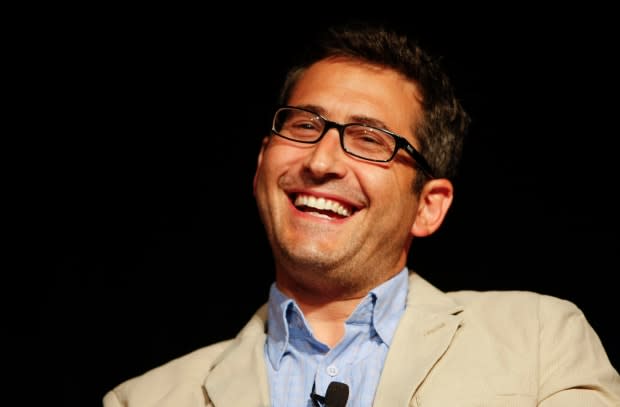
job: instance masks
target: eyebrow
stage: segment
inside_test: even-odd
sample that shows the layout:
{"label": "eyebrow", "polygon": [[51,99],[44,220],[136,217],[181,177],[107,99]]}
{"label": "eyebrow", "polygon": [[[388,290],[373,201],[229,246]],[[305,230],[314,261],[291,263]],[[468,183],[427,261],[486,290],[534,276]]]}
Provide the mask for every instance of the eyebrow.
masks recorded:
{"label": "eyebrow", "polygon": [[[347,123],[359,123],[364,124],[381,129],[390,130],[385,124],[385,123],[378,119],[363,115],[352,115]],[[327,110],[320,106],[309,104],[305,104],[301,105],[296,106],[302,108],[303,108],[314,112],[322,116],[327,118]]]}

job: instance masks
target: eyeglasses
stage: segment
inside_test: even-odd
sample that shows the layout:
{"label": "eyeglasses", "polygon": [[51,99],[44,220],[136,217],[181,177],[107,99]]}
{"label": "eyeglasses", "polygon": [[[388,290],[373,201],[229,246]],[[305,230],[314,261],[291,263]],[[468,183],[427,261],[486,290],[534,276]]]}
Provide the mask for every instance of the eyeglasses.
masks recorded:
{"label": "eyeglasses", "polygon": [[298,107],[284,106],[278,108],[274,116],[272,127],[272,133],[283,138],[301,143],[312,144],[319,142],[328,131],[333,128],[338,130],[342,149],[347,153],[361,159],[376,162],[389,162],[394,158],[398,150],[402,148],[409,153],[419,166],[422,171],[432,178],[433,172],[425,158],[404,138],[392,132],[361,123],[353,123],[341,124],[331,121],[312,111]]}

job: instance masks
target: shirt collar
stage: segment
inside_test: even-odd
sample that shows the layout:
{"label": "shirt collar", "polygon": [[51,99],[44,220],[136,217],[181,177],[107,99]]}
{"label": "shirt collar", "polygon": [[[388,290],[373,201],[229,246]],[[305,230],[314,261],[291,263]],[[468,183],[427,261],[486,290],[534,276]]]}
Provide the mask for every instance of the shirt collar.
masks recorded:
{"label": "shirt collar", "polygon": [[[405,309],[408,286],[408,268],[404,267],[397,275],[371,290],[348,319],[346,323],[355,322],[369,323],[386,345],[390,345],[400,318]],[[277,288],[276,283],[273,283],[270,288],[268,304],[268,322],[267,355],[274,369],[278,370],[280,362],[289,344],[290,334],[289,328],[292,323],[304,325],[307,331],[311,332],[302,312],[294,300],[288,297]]]}
{"label": "shirt collar", "polygon": [[277,288],[276,283],[273,283],[270,288],[268,304],[268,324],[267,353],[270,361],[274,369],[278,370],[280,361],[288,345],[289,339],[289,328],[287,318],[288,312],[297,313],[302,316],[303,314],[293,299],[286,296]]}
{"label": "shirt collar", "polygon": [[406,267],[394,277],[371,290],[370,294],[376,298],[374,307],[373,318],[373,322],[374,328],[382,340],[389,346],[391,343],[398,323],[405,309],[408,289],[408,269]]}

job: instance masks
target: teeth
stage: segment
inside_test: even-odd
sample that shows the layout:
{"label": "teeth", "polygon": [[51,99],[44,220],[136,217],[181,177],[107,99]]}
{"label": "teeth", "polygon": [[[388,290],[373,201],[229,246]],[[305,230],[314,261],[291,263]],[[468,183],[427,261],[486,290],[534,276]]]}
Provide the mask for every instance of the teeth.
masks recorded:
{"label": "teeth", "polygon": [[341,216],[350,216],[351,211],[343,206],[339,203],[322,197],[316,198],[318,197],[303,195],[298,195],[294,203],[297,206],[304,206],[314,208],[320,210],[328,210],[333,212]]}

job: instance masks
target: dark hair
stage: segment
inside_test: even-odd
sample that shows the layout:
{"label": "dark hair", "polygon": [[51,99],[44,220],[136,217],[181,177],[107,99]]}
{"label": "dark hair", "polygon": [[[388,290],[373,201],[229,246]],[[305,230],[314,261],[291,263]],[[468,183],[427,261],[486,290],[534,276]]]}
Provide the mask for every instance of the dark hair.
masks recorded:
{"label": "dark hair", "polygon": [[[313,64],[324,59],[338,57],[350,58],[393,69],[415,83],[422,97],[420,101],[424,117],[413,130],[420,145],[420,151],[428,161],[436,177],[453,178],[456,174],[458,165],[462,154],[463,142],[470,120],[456,96],[448,77],[440,66],[439,61],[428,54],[411,38],[394,30],[389,30],[380,25],[372,25],[357,23],[350,23],[339,26],[334,26],[322,32],[310,46],[297,56],[299,60],[297,64],[289,70],[279,96],[279,103],[286,104],[294,87],[304,72]],[[427,176],[418,176],[415,187],[418,191],[427,180]]]}

